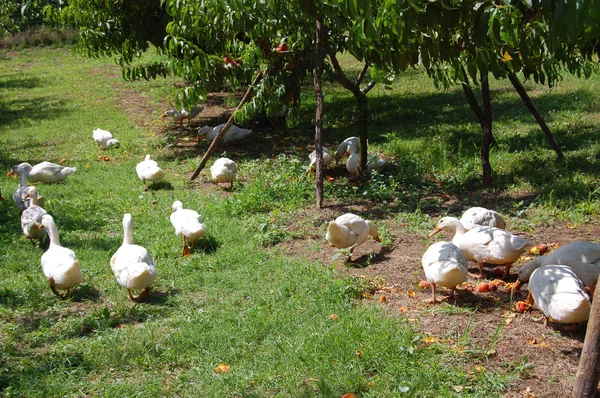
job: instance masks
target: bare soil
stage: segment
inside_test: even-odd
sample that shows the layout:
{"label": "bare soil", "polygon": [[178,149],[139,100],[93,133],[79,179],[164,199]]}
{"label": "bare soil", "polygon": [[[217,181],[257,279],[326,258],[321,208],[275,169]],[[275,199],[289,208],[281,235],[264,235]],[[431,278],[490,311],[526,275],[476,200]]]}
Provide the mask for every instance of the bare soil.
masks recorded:
{"label": "bare soil", "polygon": [[[469,286],[459,288],[451,301],[447,300],[448,290],[438,289],[437,296],[445,301],[439,305],[425,302],[431,297],[431,288],[420,289],[417,284],[425,278],[421,263],[421,256],[433,241],[423,234],[407,231],[405,226],[387,220],[387,227],[393,236],[391,244],[383,246],[371,239],[354,250],[351,262],[344,262],[344,256],[336,258],[337,249],[329,246],[322,236],[311,236],[286,242],[280,246],[285,253],[336,266],[341,273],[348,273],[372,285],[371,294],[364,299],[384,306],[391,315],[406,319],[419,331],[431,337],[427,341],[445,344],[470,359],[469,352],[473,352],[472,362],[467,365],[467,372],[490,372],[505,373],[519,367],[523,368],[519,379],[510,387],[504,397],[567,397],[571,394],[585,335],[586,325],[578,325],[574,331],[563,331],[561,325],[551,323],[544,327],[542,314],[536,310],[523,314],[515,311],[514,302],[525,300],[527,293],[526,285],[512,295],[502,287],[488,293],[478,293],[474,287],[480,280],[469,278]],[[516,233],[532,241],[545,242],[558,246],[577,240],[590,240],[598,236],[599,230],[594,224],[577,227],[560,225],[538,231],[535,237],[530,234]],[[352,207],[332,206],[312,215],[303,214],[325,222],[349,210],[370,212],[366,205]],[[511,269],[507,282],[515,282],[518,266],[527,262],[532,256],[526,253]],[[495,279],[492,268],[486,268],[488,281]],[[310,250],[311,244],[321,243],[321,251]],[[476,274],[478,270],[476,263],[470,263],[470,272]]]}
{"label": "bare soil", "polygon": [[[346,262],[325,242],[323,228],[326,222],[346,212],[368,214],[374,219],[385,220],[386,216],[371,203],[355,203],[351,205],[335,204],[320,210],[304,209],[297,216],[297,221],[287,227],[302,238],[284,242],[273,248],[284,253],[327,264],[335,264],[340,273],[348,273],[372,285],[371,294],[364,299],[386,307],[388,314],[408,320],[419,331],[430,336],[428,340],[431,344],[441,343],[449,346],[461,356],[471,359],[466,371],[504,374],[520,368],[520,377],[508,389],[505,397],[566,397],[571,395],[587,325],[580,325],[573,331],[563,331],[559,325],[544,326],[541,313],[535,310],[522,315],[514,310],[514,303],[526,297],[526,286],[512,295],[501,287],[494,292],[477,293],[473,287],[479,280],[470,279],[471,285],[459,289],[452,300],[439,304],[425,303],[431,296],[431,289],[420,289],[417,284],[425,277],[421,267],[421,256],[432,241],[423,234],[410,231],[407,227],[390,220],[384,221],[391,235],[391,243],[383,246],[371,239],[355,250],[351,262]],[[159,123],[149,120],[157,110],[148,108],[135,92],[120,88],[119,101],[140,126],[150,127],[156,134],[171,134],[177,138],[170,151],[184,163],[191,158],[198,162],[210,143],[194,141],[197,128],[204,125],[216,125],[226,121],[236,106],[225,106],[225,94],[211,96],[203,111],[189,126],[181,126],[167,119]],[[224,149],[238,156],[262,156],[287,152],[298,153],[298,146],[303,144],[307,155],[310,151],[310,134],[289,138],[275,133],[278,127],[256,125],[254,139],[241,145],[234,145]],[[561,245],[577,240],[593,240],[600,236],[600,227],[589,224],[575,228],[565,225],[557,225],[537,231],[535,235],[524,233],[518,234],[536,243],[546,242]],[[524,199],[517,197],[499,197],[493,193],[474,193],[481,205]],[[507,281],[515,281],[519,265],[528,261],[522,258],[513,267]],[[204,189],[215,189],[213,184],[201,176],[196,183]],[[449,198],[444,210],[448,211],[460,206]],[[449,292],[440,289],[437,296],[445,299]],[[488,277],[494,279],[492,268],[488,268]],[[230,190],[221,190],[223,196],[231,195]],[[472,273],[477,273],[476,264],[472,263]],[[165,100],[164,109],[170,108]]]}

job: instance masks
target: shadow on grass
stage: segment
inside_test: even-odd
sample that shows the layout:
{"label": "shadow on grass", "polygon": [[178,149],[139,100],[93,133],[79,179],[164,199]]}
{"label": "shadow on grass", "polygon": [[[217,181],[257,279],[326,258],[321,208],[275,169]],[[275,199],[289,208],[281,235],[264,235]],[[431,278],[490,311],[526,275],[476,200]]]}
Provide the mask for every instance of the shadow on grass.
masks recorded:
{"label": "shadow on grass", "polygon": [[[355,188],[346,188],[340,185],[326,192],[326,197],[342,198],[347,202],[359,203],[373,201],[368,207],[373,217],[393,211],[408,211],[439,212],[449,208],[460,211],[484,201],[502,211],[512,211],[522,197],[506,191],[514,187],[516,181],[532,187],[545,200],[585,201],[600,195],[591,182],[582,182],[580,175],[595,179],[600,178],[600,145],[597,149],[596,125],[590,123],[569,127],[553,127],[553,133],[566,156],[566,161],[558,162],[544,134],[510,85],[492,90],[492,103],[495,122],[502,132],[497,134],[498,147],[493,150],[499,155],[492,161],[494,188],[482,189],[479,156],[482,137],[479,125],[459,88],[436,92],[415,92],[391,95],[377,93],[370,96],[371,117],[369,145],[387,144],[387,155],[393,155],[393,161],[380,172],[382,180],[375,190],[373,181],[361,183]],[[253,124],[242,127],[254,129],[255,135],[229,148],[218,148],[215,157],[224,151],[235,160],[254,160],[286,154],[308,161],[307,155],[313,148],[314,132],[312,103],[307,103],[301,112],[300,125],[288,130],[284,124],[274,122],[268,126]],[[351,95],[337,95],[334,101],[326,104],[324,145],[333,150],[341,140],[358,134],[356,102]],[[581,88],[568,92],[545,92],[539,96],[530,88],[536,107],[551,125],[556,108],[563,114],[583,112],[592,113],[589,104],[596,102],[596,95],[589,90]],[[196,158],[197,154],[204,155],[209,143],[205,142],[191,147],[177,146],[174,150],[178,158]],[[326,173],[337,180],[347,177],[343,164]],[[509,154],[512,164],[508,167],[502,165],[503,152]],[[518,134],[505,133],[514,125],[527,126],[525,130],[520,126]],[[202,120],[210,125],[217,124],[222,118]],[[449,171],[462,163],[463,171],[453,173]],[[440,199],[439,194],[450,196],[450,200]],[[524,156],[515,161],[515,157],[522,152]],[[479,99],[479,88],[475,94]]]}
{"label": "shadow on grass", "polygon": [[170,191],[174,190],[174,188],[172,184],[166,181],[156,181],[158,182],[153,182],[147,185],[148,189],[148,191],[169,190]]}
{"label": "shadow on grass", "polygon": [[165,290],[151,289],[148,300],[144,303],[151,305],[162,306],[168,306],[171,297],[178,295],[180,291],[179,289],[171,288],[172,289]]}
{"label": "shadow on grass", "polygon": [[98,302],[101,296],[100,291],[96,288],[87,284],[83,284],[72,290],[70,297],[71,300],[75,302]]}
{"label": "shadow on grass", "polygon": [[217,251],[221,245],[219,243],[212,235],[207,235],[201,239],[197,240],[194,245],[192,252],[202,252],[207,254],[211,254]]}

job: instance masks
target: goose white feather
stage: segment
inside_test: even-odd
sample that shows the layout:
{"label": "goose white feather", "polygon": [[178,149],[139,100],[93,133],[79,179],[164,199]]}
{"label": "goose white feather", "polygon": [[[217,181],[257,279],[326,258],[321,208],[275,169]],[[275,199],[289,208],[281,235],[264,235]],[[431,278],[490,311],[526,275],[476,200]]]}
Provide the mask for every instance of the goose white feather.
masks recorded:
{"label": "goose white feather", "polygon": [[120,142],[116,139],[113,136],[109,131],[98,128],[93,130],[93,138],[101,149],[109,149],[113,147],[117,148],[120,146]]}
{"label": "goose white feather", "polygon": [[163,170],[159,167],[157,162],[151,159],[149,154],[147,154],[144,160],[136,165],[136,171],[139,178],[143,183],[146,188],[146,181],[150,181],[155,182],[161,180],[164,176]]}
{"label": "goose white feather", "polygon": [[476,226],[487,226],[505,229],[506,223],[504,219],[500,214],[493,210],[491,210],[481,207],[473,207],[466,210],[462,215],[460,220],[466,230],[472,229]]}
{"label": "goose white feather", "polygon": [[559,247],[547,255],[537,257],[522,266],[519,270],[516,288],[518,289],[521,284],[529,281],[532,274],[536,269],[550,264],[567,266],[573,269],[576,275],[583,281],[584,285],[592,288],[596,285],[600,272],[600,244],[583,241],[576,241]]}
{"label": "goose white feather", "polygon": [[[125,213],[123,220],[124,238],[122,244],[114,254],[109,262],[113,273],[118,283],[122,286],[128,289],[130,297],[134,300],[142,301],[146,299],[148,295],[150,285],[154,282],[157,276],[157,272],[153,259],[145,248],[134,244],[133,237],[133,221],[130,213]],[[144,288],[144,292],[137,297],[132,297],[131,290],[140,290]]]}
{"label": "goose white feather", "polygon": [[582,282],[570,267],[563,265],[554,265],[550,264],[537,269],[532,273],[529,283],[529,292],[534,303],[548,318],[559,323],[573,323],[582,322],[588,320],[591,308],[591,304],[586,293]]}
{"label": "goose white feather", "polygon": [[[43,215],[41,224],[47,231],[50,241],[48,250],[42,254],[41,259],[42,270],[47,279],[49,280],[52,291],[59,297],[65,297],[73,287],[81,283],[82,275],[79,262],[74,252],[70,249],[63,247],[60,243],[58,229],[52,216],[48,214]],[[59,293],[57,289],[67,291],[64,296]]]}
{"label": "goose white feather", "polygon": [[[183,255],[189,255],[196,240],[206,235],[206,227],[199,213],[194,210],[184,208],[181,201],[177,200],[172,204],[172,213],[170,216],[170,221],[175,230],[175,235],[181,235],[183,240]],[[187,242],[191,242],[192,248],[188,247]]]}
{"label": "goose white feather", "polygon": [[210,168],[211,175],[216,184],[217,188],[219,185],[219,183],[224,183],[229,182],[233,188],[233,182],[237,174],[238,168],[236,163],[232,160],[228,158],[218,158],[213,164]]}
{"label": "goose white feather", "polygon": [[12,168],[8,175],[21,173],[25,174],[27,181],[34,183],[37,182],[44,182],[49,183],[61,181],[65,179],[76,171],[77,167],[70,167],[58,165],[50,162],[45,161],[32,166],[28,163],[22,163]]}
{"label": "goose white feather", "polygon": [[[235,125],[232,125],[222,138],[223,142],[227,143],[241,140],[252,134],[252,129],[247,129],[241,128]],[[225,125],[227,123],[222,123],[213,128],[209,126],[204,126],[199,129],[197,133],[198,138],[205,137],[212,142],[217,135]]]}
{"label": "goose white feather", "polygon": [[[15,192],[13,196],[14,201],[17,207],[21,212],[25,210],[30,204],[30,199],[26,198],[28,185],[27,178],[27,174],[18,166],[14,166],[11,170],[11,172],[19,177],[19,183]],[[44,206],[45,198],[41,196],[38,196],[38,205],[43,208]]]}
{"label": "goose white feather", "polygon": [[357,153],[360,143],[358,137],[351,137],[347,138],[339,144],[334,154],[334,157],[337,162],[340,159],[353,153]]}
{"label": "goose white feather", "polygon": [[182,126],[183,120],[187,120],[189,125],[191,120],[199,114],[203,110],[203,106],[195,106],[189,111],[182,107],[181,111],[174,109],[169,110],[160,115],[159,118],[163,118],[168,116],[172,116],[173,120],[180,123]]}
{"label": "goose white feather", "polygon": [[492,227],[483,227],[479,226],[467,231],[459,220],[453,217],[444,217],[439,220],[436,228],[428,235],[431,236],[443,230],[447,231],[453,234],[452,242],[463,251],[463,253],[468,260],[477,262],[479,266],[480,272],[479,277],[485,277],[483,270],[484,263],[495,264],[505,264],[504,279],[508,276],[512,263],[517,260],[531,243],[525,239],[510,233],[503,229]]}
{"label": "goose white feather", "polygon": [[25,209],[21,215],[21,227],[24,234],[27,238],[36,239],[42,239],[47,233],[46,229],[41,229],[42,222],[42,218],[47,212],[38,205],[38,192],[36,188],[32,186],[27,188],[26,199],[30,199],[30,203],[29,207]]}
{"label": "goose white feather", "polygon": [[468,277],[468,262],[461,250],[454,244],[450,242],[437,242],[429,247],[422,257],[422,264],[426,277],[427,281],[431,283],[432,291],[432,295],[431,302],[437,302],[435,295],[436,286],[439,285],[452,289],[449,298],[453,297],[454,291],[456,286],[466,281]]}
{"label": "goose white feather", "polygon": [[330,221],[327,228],[326,239],[333,246],[340,249],[350,248],[350,254],[358,246],[366,241],[369,235],[379,243],[380,240],[377,227],[371,221],[363,219],[357,215],[351,213],[347,213],[338,217],[334,221]]}
{"label": "goose white feather", "polygon": [[[334,158],[331,154],[327,148],[323,147],[323,160],[324,166],[325,168],[329,166],[332,162]],[[317,157],[316,154],[316,150],[313,150],[309,155],[309,161],[310,159],[309,167],[309,171],[313,171],[316,166]]]}

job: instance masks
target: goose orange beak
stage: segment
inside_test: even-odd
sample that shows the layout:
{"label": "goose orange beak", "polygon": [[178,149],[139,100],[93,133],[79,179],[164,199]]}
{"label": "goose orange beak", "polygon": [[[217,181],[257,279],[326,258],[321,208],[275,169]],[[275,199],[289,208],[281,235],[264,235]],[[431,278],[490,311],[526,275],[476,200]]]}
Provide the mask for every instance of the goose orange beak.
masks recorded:
{"label": "goose orange beak", "polygon": [[6,175],[6,176],[10,176],[14,174],[12,170],[9,170]]}
{"label": "goose orange beak", "polygon": [[442,230],[437,227],[435,227],[435,229],[429,233],[428,237],[431,237],[436,234],[440,232]]}
{"label": "goose orange beak", "polygon": [[381,240],[379,236],[375,236],[377,237],[374,237],[374,240],[378,242],[381,242]]}

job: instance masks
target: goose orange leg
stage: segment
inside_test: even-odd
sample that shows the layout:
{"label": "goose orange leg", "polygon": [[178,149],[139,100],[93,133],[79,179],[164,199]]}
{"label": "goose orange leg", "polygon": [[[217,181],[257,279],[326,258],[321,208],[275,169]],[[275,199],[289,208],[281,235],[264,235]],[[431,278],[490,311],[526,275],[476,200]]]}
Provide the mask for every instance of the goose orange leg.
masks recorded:
{"label": "goose orange leg", "polygon": [[510,272],[510,268],[512,264],[513,263],[506,263],[505,265],[505,269],[503,274],[502,279],[506,279],[508,276]]}
{"label": "goose orange leg", "polygon": [[55,286],[55,282],[54,278],[50,278],[49,280],[50,284],[50,287],[53,293],[60,298],[64,300],[67,296],[68,297],[70,291],[68,289],[64,294],[60,294],[56,288]]}
{"label": "goose orange leg", "polygon": [[186,242],[186,239],[184,234],[182,234],[183,242],[183,248],[182,255],[184,256],[188,256],[191,254],[191,250],[188,246]]}
{"label": "goose orange leg", "polygon": [[431,283],[432,295],[431,299],[427,300],[426,302],[433,304],[436,303],[440,303],[441,301],[440,299],[436,299],[435,294],[436,289],[436,285],[435,283]]}

